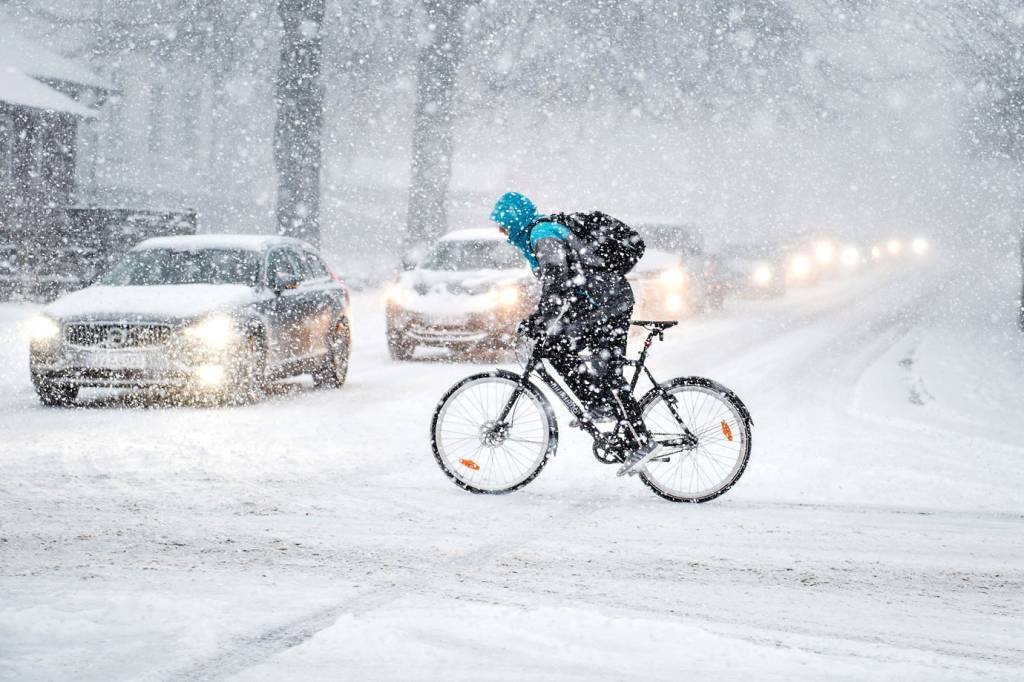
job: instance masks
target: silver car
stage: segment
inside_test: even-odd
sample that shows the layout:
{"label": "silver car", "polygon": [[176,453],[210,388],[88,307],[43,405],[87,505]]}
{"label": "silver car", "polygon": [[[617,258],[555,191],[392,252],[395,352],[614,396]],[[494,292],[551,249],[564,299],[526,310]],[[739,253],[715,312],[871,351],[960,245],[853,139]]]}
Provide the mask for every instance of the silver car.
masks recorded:
{"label": "silver car", "polygon": [[42,315],[30,321],[31,346],[30,365],[32,382],[43,404],[70,405],[83,387],[135,388],[156,387],[179,389],[226,398],[256,395],[269,380],[310,372],[317,384],[339,386],[345,381],[350,350],[350,303],[347,289],[310,245],[295,239],[242,235],[205,235],[150,239],[138,245],[92,286],[62,297],[45,308]]}

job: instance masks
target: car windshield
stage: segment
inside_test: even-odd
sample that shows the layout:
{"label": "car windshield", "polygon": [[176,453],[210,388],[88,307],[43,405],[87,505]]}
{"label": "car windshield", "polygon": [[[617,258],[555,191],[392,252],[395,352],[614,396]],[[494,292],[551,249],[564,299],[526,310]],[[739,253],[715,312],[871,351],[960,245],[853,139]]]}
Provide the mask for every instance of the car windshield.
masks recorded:
{"label": "car windshield", "polygon": [[486,269],[516,269],[524,266],[525,262],[515,248],[504,241],[492,240],[445,240],[437,243],[431,252],[422,263],[421,267],[428,270],[459,271]]}
{"label": "car windshield", "polygon": [[241,284],[252,287],[257,285],[260,266],[259,254],[253,251],[229,249],[202,249],[192,250],[170,249],[147,249],[128,253],[110,272],[99,280],[100,284],[111,286],[139,286],[195,284]]}

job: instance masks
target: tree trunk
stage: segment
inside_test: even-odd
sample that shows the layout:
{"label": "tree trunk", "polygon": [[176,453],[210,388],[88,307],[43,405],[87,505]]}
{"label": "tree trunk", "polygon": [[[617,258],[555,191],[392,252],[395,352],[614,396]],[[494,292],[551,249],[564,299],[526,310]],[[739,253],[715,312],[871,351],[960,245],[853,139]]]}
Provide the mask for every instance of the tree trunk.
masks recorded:
{"label": "tree trunk", "polygon": [[424,0],[427,19],[432,28],[428,44],[421,49],[417,62],[417,86],[412,137],[411,168],[405,253],[414,254],[447,229],[447,200],[452,171],[454,113],[453,109],[457,72],[462,58],[463,24],[466,10],[471,3],[464,0]]}
{"label": "tree trunk", "polygon": [[279,233],[319,244],[321,137],[323,113],[323,91],[320,79],[322,56],[321,30],[323,22],[325,0],[278,0],[278,10],[284,29],[275,92],[277,112],[274,134],[274,158],[278,173],[277,220]]}

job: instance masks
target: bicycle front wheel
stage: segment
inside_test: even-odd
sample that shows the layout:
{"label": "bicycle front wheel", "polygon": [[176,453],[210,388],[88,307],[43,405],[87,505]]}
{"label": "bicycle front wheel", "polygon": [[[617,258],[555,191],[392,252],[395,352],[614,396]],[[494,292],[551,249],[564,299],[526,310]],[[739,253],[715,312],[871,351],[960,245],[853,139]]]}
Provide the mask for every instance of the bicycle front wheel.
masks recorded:
{"label": "bicycle front wheel", "polygon": [[729,490],[741,476],[748,462],[751,446],[751,421],[745,406],[731,391],[713,381],[698,377],[677,378],[649,392],[641,402],[645,423],[655,439],[663,444],[663,452],[648,462],[640,473],[641,480],[660,496],[673,501],[699,503],[714,499]]}
{"label": "bicycle front wheel", "polygon": [[[524,486],[535,478],[557,448],[557,425],[549,402],[531,383],[522,383],[519,376],[510,372],[500,370],[467,377],[452,387],[441,400],[435,411],[431,426],[433,453],[443,472],[463,489],[476,493],[495,494],[508,493]],[[505,418],[499,421],[499,415],[518,391],[518,396]]]}

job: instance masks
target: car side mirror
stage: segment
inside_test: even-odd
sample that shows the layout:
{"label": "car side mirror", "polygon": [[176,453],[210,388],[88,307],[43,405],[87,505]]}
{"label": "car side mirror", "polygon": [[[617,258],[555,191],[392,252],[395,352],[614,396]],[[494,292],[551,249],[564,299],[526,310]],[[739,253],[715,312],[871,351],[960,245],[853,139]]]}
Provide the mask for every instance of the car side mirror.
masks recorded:
{"label": "car side mirror", "polygon": [[299,286],[301,279],[296,275],[291,273],[277,272],[275,275],[274,285],[273,289],[276,294],[280,295],[283,291],[297,289]]}

